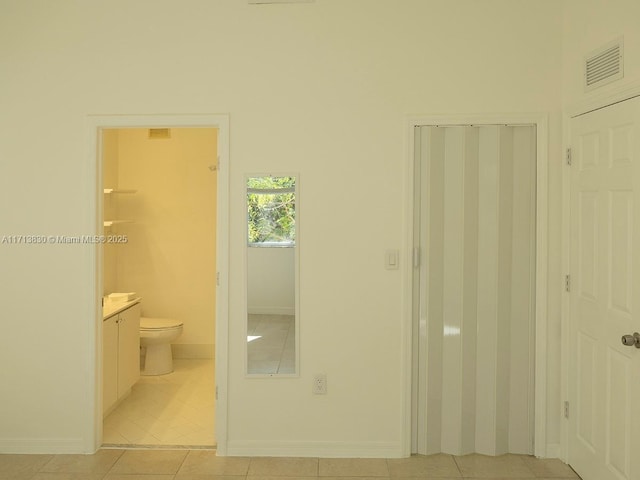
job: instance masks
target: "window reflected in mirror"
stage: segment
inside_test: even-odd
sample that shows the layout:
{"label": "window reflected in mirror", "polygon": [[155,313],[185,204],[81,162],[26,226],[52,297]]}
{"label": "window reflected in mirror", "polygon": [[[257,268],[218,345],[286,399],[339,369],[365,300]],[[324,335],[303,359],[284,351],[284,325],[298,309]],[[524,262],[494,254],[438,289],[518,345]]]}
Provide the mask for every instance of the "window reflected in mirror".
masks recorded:
{"label": "window reflected in mirror", "polygon": [[296,228],[296,178],[291,176],[252,176],[247,179],[246,189],[247,211],[247,373],[253,375],[295,375],[297,371],[297,334],[296,275],[297,253]]}

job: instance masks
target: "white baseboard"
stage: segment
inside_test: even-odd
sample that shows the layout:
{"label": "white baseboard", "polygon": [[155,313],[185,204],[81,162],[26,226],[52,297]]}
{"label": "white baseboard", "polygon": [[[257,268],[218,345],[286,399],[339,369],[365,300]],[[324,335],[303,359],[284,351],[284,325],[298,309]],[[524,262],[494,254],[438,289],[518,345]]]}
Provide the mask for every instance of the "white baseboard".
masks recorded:
{"label": "white baseboard", "polygon": [[558,442],[553,444],[547,444],[546,453],[546,458],[561,458],[561,446]]}
{"label": "white baseboard", "polygon": [[332,442],[302,441],[228,441],[226,455],[231,456],[253,456],[276,457],[307,457],[330,458],[405,458],[400,444],[380,442]]}
{"label": "white baseboard", "polygon": [[211,359],[215,358],[214,352],[215,352],[214,344],[171,344],[172,352],[173,359]]}
{"label": "white baseboard", "polygon": [[72,454],[93,453],[86,451],[86,442],[80,438],[73,438],[69,439],[65,438],[0,438],[0,454]]}

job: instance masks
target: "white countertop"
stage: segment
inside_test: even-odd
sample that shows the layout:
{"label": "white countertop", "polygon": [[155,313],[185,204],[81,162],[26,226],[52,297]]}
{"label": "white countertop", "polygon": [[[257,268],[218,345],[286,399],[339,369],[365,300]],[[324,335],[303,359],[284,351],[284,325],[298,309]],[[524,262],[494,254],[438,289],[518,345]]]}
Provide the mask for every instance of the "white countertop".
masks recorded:
{"label": "white countertop", "polygon": [[119,313],[135,304],[139,303],[141,300],[141,298],[136,298],[132,300],[128,301],[120,302],[111,302],[108,298],[104,300],[103,311],[103,321]]}

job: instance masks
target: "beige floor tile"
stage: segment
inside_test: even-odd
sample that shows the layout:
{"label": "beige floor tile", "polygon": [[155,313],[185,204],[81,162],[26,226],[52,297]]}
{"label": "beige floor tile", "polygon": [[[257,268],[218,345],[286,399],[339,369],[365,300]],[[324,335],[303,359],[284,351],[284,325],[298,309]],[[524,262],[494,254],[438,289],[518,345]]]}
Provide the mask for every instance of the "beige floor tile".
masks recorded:
{"label": "beige floor tile", "polygon": [[36,455],[14,454],[0,454],[0,478],[8,480],[22,480],[22,477],[30,478],[28,476],[37,472],[48,462],[55,456],[51,455]]}
{"label": "beige floor tile", "polygon": [[128,450],[120,457],[111,470],[109,474],[176,474],[188,454],[188,450]]}
{"label": "beige floor tile", "polygon": [[103,480],[173,480],[175,475],[155,474],[150,475],[144,474],[136,474],[132,475],[128,474],[108,474]]}
{"label": "beige floor tile", "polygon": [[212,448],[216,447],[216,444],[213,433],[208,429],[200,429],[193,432],[184,436],[179,438],[179,445],[189,446],[200,447],[206,446]]}
{"label": "beige floor tile", "polygon": [[389,472],[386,459],[346,458],[321,458],[319,461],[319,476],[328,477],[384,477],[389,476]]}
{"label": "beige floor tile", "polygon": [[[243,476],[216,475],[212,474],[182,474],[178,473],[174,478],[176,480],[243,480],[247,477]],[[291,477],[287,477],[287,480],[291,480]]]}
{"label": "beige floor tile", "polygon": [[419,455],[415,455],[408,458],[396,459],[390,459],[387,461],[391,477],[450,477],[454,478],[462,476],[452,456],[444,454],[436,454],[427,456]]}
{"label": "beige floor tile", "polygon": [[290,457],[286,458],[280,457],[255,457],[251,459],[249,467],[248,475],[271,476],[318,476],[318,458],[296,458]]}
{"label": "beige floor tile", "polygon": [[250,458],[244,457],[217,457],[215,451],[205,450],[191,450],[177,473],[181,475],[192,474],[202,474],[228,476],[234,476],[239,475],[246,476],[249,468]]}
{"label": "beige floor tile", "polygon": [[522,458],[525,463],[533,472],[538,477],[561,478],[572,478],[577,479],[579,477],[569,466],[558,459],[540,459],[530,456],[523,456]]}
{"label": "beige floor tile", "polygon": [[556,476],[552,477],[536,477],[536,480],[573,480],[578,479],[578,480],[582,477],[577,476],[565,477],[561,477]]}
{"label": "beige floor tile", "polygon": [[125,445],[130,444],[128,440],[117,432],[113,431],[107,431],[106,428],[103,432],[103,444],[113,446],[118,445]]}
{"label": "beige floor tile", "polygon": [[[214,445],[214,417],[215,397],[214,364],[213,360],[189,359],[174,359],[174,373],[158,376],[143,376],[134,386],[131,393],[104,421],[103,443],[107,445],[131,445],[135,446],[154,445],[171,446],[175,445],[204,446]],[[200,433],[206,428],[210,432],[206,437]]]}
{"label": "beige floor tile", "polygon": [[29,477],[29,480],[103,480],[105,473],[60,473],[45,472],[41,473],[36,473],[33,477]]}
{"label": "beige floor tile", "polygon": [[[246,478],[249,480],[319,480],[317,476],[251,476]],[[323,477],[323,480],[328,479],[328,477]],[[344,480],[344,476],[343,478],[340,480]],[[358,480],[364,480],[363,478]],[[238,477],[235,477],[237,480]]]}
{"label": "beige floor tile", "polygon": [[[462,477],[458,476],[446,476],[446,477],[435,474],[435,475],[412,477],[390,477],[390,480],[461,480]],[[484,478],[481,480],[509,480],[507,479],[500,479]],[[472,478],[466,478],[463,480],[475,480]],[[540,479],[535,479],[538,480]]]}
{"label": "beige floor tile", "polygon": [[[321,477],[316,477],[316,480],[374,480],[389,479],[389,477],[371,476],[323,476]],[[424,478],[419,480],[425,480]]]}
{"label": "beige floor tile", "polygon": [[41,472],[61,473],[107,473],[124,452],[124,450],[115,450],[103,449],[92,455],[65,455],[67,454],[56,455],[47,464],[42,467]]}
{"label": "beige floor tile", "polygon": [[534,473],[526,465],[521,456],[508,454],[494,457],[476,454],[454,457],[454,458],[463,477],[492,478],[506,478],[510,479],[523,478],[535,478]]}

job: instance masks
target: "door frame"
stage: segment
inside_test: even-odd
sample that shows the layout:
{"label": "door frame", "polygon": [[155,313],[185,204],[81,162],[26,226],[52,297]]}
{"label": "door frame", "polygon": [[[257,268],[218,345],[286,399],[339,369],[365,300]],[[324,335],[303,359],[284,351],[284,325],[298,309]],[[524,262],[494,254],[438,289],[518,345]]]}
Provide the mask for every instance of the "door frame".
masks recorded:
{"label": "door frame", "polygon": [[418,387],[412,376],[417,367],[417,353],[413,347],[414,337],[414,322],[412,310],[414,300],[413,289],[414,206],[415,191],[414,182],[414,172],[416,158],[414,129],[418,126],[434,126],[438,125],[457,126],[482,125],[536,125],[536,229],[535,248],[536,252],[535,277],[535,320],[534,399],[534,454],[538,457],[556,456],[556,452],[551,452],[547,443],[547,314],[548,274],[548,115],[544,113],[524,113],[520,114],[473,114],[425,116],[412,116],[408,118],[406,127],[408,133],[406,142],[407,162],[405,179],[406,203],[405,207],[406,247],[405,259],[407,266],[403,280],[404,304],[403,360],[405,373],[403,380],[405,389],[403,450],[406,455],[411,453],[414,434],[418,426],[413,406],[413,393]]}
{"label": "door frame", "polygon": [[[228,370],[228,322],[229,300],[228,286],[229,254],[229,116],[225,114],[186,114],[182,115],[91,115],[87,117],[87,161],[85,166],[83,198],[88,206],[87,225],[93,225],[95,234],[103,235],[102,148],[101,129],[136,128],[218,128],[217,213],[216,266],[218,278],[216,292],[215,357],[216,402],[215,409],[215,434],[218,455],[226,455],[228,404],[227,394]],[[85,425],[87,425],[85,433],[86,452],[96,452],[102,444],[103,430],[102,405],[102,313],[101,302],[103,282],[102,275],[102,250],[97,243],[87,250],[89,256],[87,260],[93,285],[90,294],[88,318],[94,319],[89,323],[87,344],[89,349],[87,357],[89,361],[85,394],[88,402]]]}
{"label": "door frame", "polygon": [[[618,87],[612,87],[600,92],[596,92],[580,101],[566,107],[563,112],[562,135],[562,151],[565,155],[572,143],[570,123],[573,118],[640,96],[640,79],[623,84]],[[569,362],[571,353],[570,330],[571,324],[570,295],[563,289],[561,304],[561,382],[560,386],[563,403],[569,399],[569,387],[570,381]],[[570,209],[571,193],[571,171],[563,155],[562,184],[562,230],[561,234],[562,242],[562,268],[563,276],[570,273],[571,237],[571,213]],[[569,460],[569,419],[562,416],[560,430],[560,451],[558,456],[567,464]]]}

